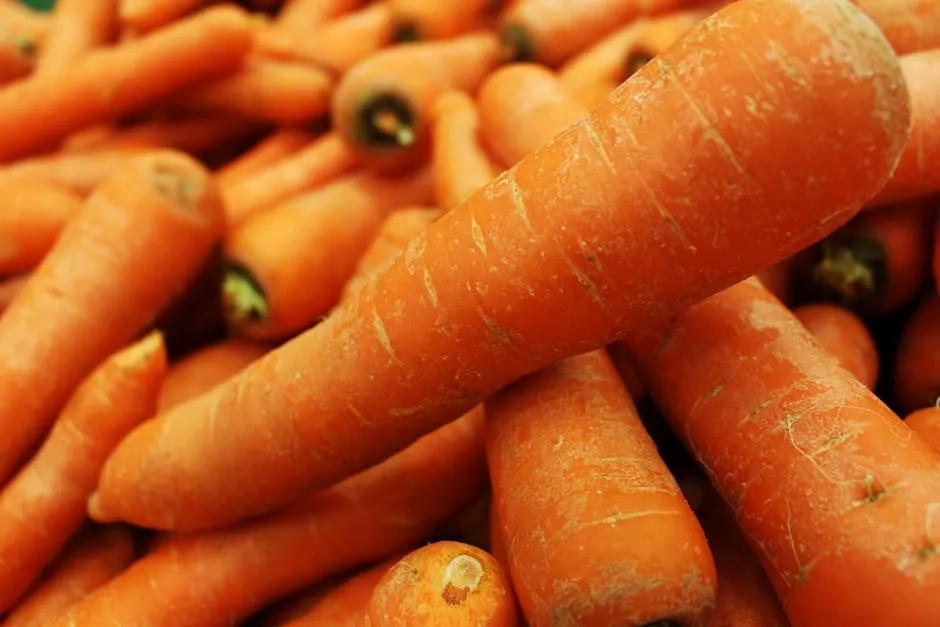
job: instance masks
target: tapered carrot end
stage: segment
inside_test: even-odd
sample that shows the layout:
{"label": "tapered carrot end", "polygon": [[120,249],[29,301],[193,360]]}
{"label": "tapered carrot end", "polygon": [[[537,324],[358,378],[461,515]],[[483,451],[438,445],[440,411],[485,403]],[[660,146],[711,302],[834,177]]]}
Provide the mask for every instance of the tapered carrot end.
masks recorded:
{"label": "tapered carrot end", "polygon": [[224,269],[222,284],[222,296],[225,318],[230,327],[236,328],[247,324],[260,322],[267,319],[269,312],[269,307],[262,288],[248,270],[236,265],[229,265]]}
{"label": "tapered carrot end", "polygon": [[166,363],[167,356],[163,333],[157,330],[150,333],[142,339],[114,356],[113,362],[123,368],[132,368],[155,361]]}
{"label": "tapered carrot end", "polygon": [[115,522],[117,519],[108,515],[106,511],[102,506],[99,493],[96,491],[88,498],[86,509],[90,518],[95,521],[101,523],[106,523]]}
{"label": "tapered carrot end", "polygon": [[500,45],[500,57],[502,61],[507,63],[516,62],[533,62],[537,60],[537,52],[527,29],[521,25],[509,23],[503,26],[499,31]]}

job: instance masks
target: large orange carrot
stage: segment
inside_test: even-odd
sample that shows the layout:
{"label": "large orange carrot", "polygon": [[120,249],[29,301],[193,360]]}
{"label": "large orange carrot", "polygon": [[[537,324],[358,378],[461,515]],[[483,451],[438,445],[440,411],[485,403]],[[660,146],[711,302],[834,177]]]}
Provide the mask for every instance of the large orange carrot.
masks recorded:
{"label": "large orange carrot", "polygon": [[932,448],[940,454],[940,407],[934,406],[917,410],[906,416],[905,421],[909,428],[919,435]]}
{"label": "large orange carrot", "polygon": [[[879,624],[912,627],[940,622],[940,560],[936,559],[939,530],[932,520],[940,497],[940,457],[918,438],[871,392],[820,348],[796,318],[754,279],[738,284],[695,305],[653,331],[627,338],[646,384],[672,427],[735,513],[736,521],[759,558],[793,624],[806,626]],[[852,603],[832,604],[832,598],[850,598]]]}
{"label": "large orange carrot", "polygon": [[303,34],[308,34],[314,29],[322,24],[343,14],[356,9],[364,4],[364,0],[290,0],[277,16],[276,24],[282,28]]}
{"label": "large orange carrot", "polygon": [[425,159],[430,148],[429,126],[429,112],[437,96],[447,90],[474,91],[498,61],[498,43],[492,34],[480,33],[443,41],[399,45],[379,52],[358,64],[345,74],[334,92],[332,107],[333,122],[342,136],[371,167],[386,170],[407,168]]}
{"label": "large orange carrot", "polygon": [[311,122],[323,116],[329,109],[332,81],[326,73],[307,64],[297,62],[250,58],[240,70],[230,75],[180,94],[169,103],[170,109],[227,112],[248,118],[279,124],[299,124]]}
{"label": "large orange carrot", "polygon": [[153,415],[167,362],[165,348],[160,335],[155,333],[103,362],[76,391],[38,452],[0,492],[0,597],[0,613],[6,611],[24,593],[79,529],[86,518],[86,501],[95,489],[100,470],[111,450],[137,424]]}
{"label": "large orange carrot", "polygon": [[931,296],[920,303],[906,323],[902,333],[895,361],[893,394],[895,403],[903,414],[935,405],[940,397],[940,298]]}
{"label": "large orange carrot", "polygon": [[857,5],[870,16],[883,32],[898,54],[903,54],[940,47],[940,0],[854,0]]}
{"label": "large orange carrot", "polygon": [[431,194],[431,172],[426,170],[394,177],[365,174],[352,175],[293,199],[244,223],[227,237],[225,252],[228,266],[223,281],[223,294],[228,322],[235,332],[246,337],[261,339],[283,339],[312,324],[337,302],[359,259],[375,236],[386,216],[400,206],[429,203]]}
{"label": "large orange carrot", "polygon": [[432,164],[434,175],[434,193],[436,204],[445,210],[456,206],[490,181],[498,172],[498,168],[486,151],[481,142],[479,114],[473,100],[467,94],[457,91],[449,91],[440,95],[435,101],[430,113],[433,139]]}
{"label": "large orange carrot", "polygon": [[390,0],[395,23],[396,41],[407,41],[437,39],[446,39],[480,27],[481,17],[494,5],[493,0],[439,0],[435,2],[427,2],[423,0]]}
{"label": "large orange carrot", "polygon": [[57,0],[52,14],[52,18],[46,40],[39,52],[36,63],[36,73],[57,74],[69,68],[77,58],[94,49],[111,42],[116,36],[118,27],[117,10],[118,0]]}
{"label": "large orange carrot", "polygon": [[327,577],[407,549],[424,538],[434,525],[474,500],[484,489],[486,480],[482,414],[479,410],[446,426],[376,466],[323,492],[313,493],[282,510],[242,525],[219,530],[181,536],[165,542],[52,626],[99,627],[103,624],[145,624],[151,627],[229,627],[275,599]]}
{"label": "large orange carrot", "polygon": [[921,197],[940,190],[940,174],[935,166],[940,160],[940,90],[940,49],[916,54],[907,55],[901,58],[901,66],[911,95],[913,122],[911,136],[894,173],[871,205],[880,205]]}
{"label": "large orange carrot", "polygon": [[33,70],[35,64],[34,60],[36,51],[35,46],[30,42],[4,31],[0,28],[0,85],[5,85],[29,75]]}
{"label": "large orange carrot", "polygon": [[587,113],[588,108],[566,90],[551,71],[539,65],[527,63],[517,63],[505,67],[491,74],[480,90],[479,105],[482,133],[487,145],[505,166],[510,167],[546,144],[564,129],[572,125]]}
{"label": "large orange carrot", "polygon": [[119,7],[120,23],[135,32],[145,32],[157,29],[185,16],[203,5],[205,0],[119,0]]}
{"label": "large orange carrot", "polygon": [[0,476],[2,486],[29,449],[39,441],[75,387],[102,360],[143,330],[192,278],[222,231],[222,207],[208,172],[190,158],[174,153],[156,153],[130,161],[99,188],[80,213],[71,219],[52,248],[0,321]]}
{"label": "large orange carrot", "polygon": [[563,616],[570,624],[601,627],[617,624],[640,625],[654,624],[703,625],[715,604],[715,570],[703,531],[645,429],[622,382],[605,351],[594,351],[558,362],[503,389],[486,401],[487,457],[494,498],[515,590],[528,622],[537,626],[557,624]]}
{"label": "large orange carrot", "polygon": [[74,62],[68,72],[36,75],[0,90],[0,160],[8,161],[47,147],[82,127],[141,109],[176,91],[237,67],[251,44],[248,19],[244,13],[232,7],[224,6],[205,10],[187,19],[142,38],[88,53]]}
{"label": "large orange carrot", "polygon": [[[441,218],[320,325],[268,354],[225,385],[213,399],[195,399],[143,425],[124,441],[107,464],[100,487],[100,515],[150,526],[197,527],[221,524],[281,504],[309,487],[330,485],[462,413],[508,382],[564,357],[600,347],[651,320],[662,318],[809,245],[847,220],[884,183],[906,141],[910,110],[895,56],[869,20],[845,0],[739,0],[704,21],[571,128]],[[788,103],[753,117],[747,110],[769,98]],[[781,54],[799,66],[780,65]]]}
{"label": "large orange carrot", "polygon": [[165,377],[158,401],[158,410],[162,411],[203,394],[230,378],[265,354],[269,348],[259,344],[247,342],[237,339],[228,339],[200,349],[188,355],[173,365]]}
{"label": "large orange carrot", "polygon": [[127,146],[114,149],[92,150],[88,152],[58,153],[25,159],[0,167],[0,185],[4,186],[18,182],[44,183],[63,187],[80,196],[86,196],[132,157],[157,147],[151,145],[131,147]]}
{"label": "large orange carrot", "polygon": [[98,529],[92,528],[78,535],[48,569],[35,587],[6,617],[3,622],[4,627],[43,627],[63,614],[74,604],[104,585],[127,567],[135,556],[134,544],[129,532],[119,527],[106,527]]}
{"label": "large orange carrot", "polygon": [[434,625],[442,627],[515,627],[518,623],[518,611],[507,574],[499,563],[490,555],[477,547],[457,542],[441,541],[415,550],[390,568],[376,585],[368,604],[366,625],[370,627],[406,627],[412,625]]}
{"label": "large orange carrot", "polygon": [[356,163],[353,152],[337,134],[330,133],[314,140],[293,154],[270,165],[248,176],[231,181],[221,188],[226,204],[227,221],[230,227],[235,227],[257,214],[293,197],[316,188],[352,170]]}
{"label": "large orange carrot", "polygon": [[879,357],[876,345],[865,323],[848,309],[833,304],[806,304],[794,309],[793,313],[820,345],[824,349],[838,360],[840,365],[852,374],[869,389],[874,389],[879,373]]}
{"label": "large orange carrot", "polygon": [[224,189],[229,185],[263,170],[295,153],[314,139],[314,135],[309,131],[303,128],[286,127],[276,130],[253,146],[248,150],[217,170],[215,174],[217,183]]}
{"label": "large orange carrot", "polygon": [[79,197],[58,186],[40,182],[21,181],[0,185],[0,196],[4,206],[0,213],[0,276],[32,270],[42,259],[51,248],[65,224],[82,209],[82,202]]}

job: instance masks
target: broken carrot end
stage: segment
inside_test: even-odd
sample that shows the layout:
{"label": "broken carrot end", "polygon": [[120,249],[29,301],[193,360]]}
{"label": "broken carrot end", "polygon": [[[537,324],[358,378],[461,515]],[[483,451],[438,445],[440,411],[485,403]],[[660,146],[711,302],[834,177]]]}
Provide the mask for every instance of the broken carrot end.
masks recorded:
{"label": "broken carrot end", "polygon": [[812,280],[823,296],[837,299],[847,306],[862,305],[873,298],[884,289],[887,276],[885,253],[883,247],[878,243],[868,238],[842,238],[826,240],[821,247],[821,257],[812,268]]}
{"label": "broken carrot end", "polygon": [[222,283],[222,298],[226,321],[231,326],[237,327],[249,323],[256,323],[267,319],[269,312],[269,307],[262,288],[248,270],[236,265],[227,265],[224,271]]}

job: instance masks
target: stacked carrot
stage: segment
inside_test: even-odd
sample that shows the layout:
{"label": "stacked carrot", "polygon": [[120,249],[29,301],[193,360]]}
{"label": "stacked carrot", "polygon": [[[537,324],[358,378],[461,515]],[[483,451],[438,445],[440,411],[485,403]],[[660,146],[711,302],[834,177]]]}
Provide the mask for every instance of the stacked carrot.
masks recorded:
{"label": "stacked carrot", "polygon": [[940,624],[940,13],[938,0],[512,0],[253,0],[207,3],[190,0],[59,0],[48,14],[0,0],[0,344],[0,627],[188,627],[270,626],[715,627],[883,625],[921,627]]}

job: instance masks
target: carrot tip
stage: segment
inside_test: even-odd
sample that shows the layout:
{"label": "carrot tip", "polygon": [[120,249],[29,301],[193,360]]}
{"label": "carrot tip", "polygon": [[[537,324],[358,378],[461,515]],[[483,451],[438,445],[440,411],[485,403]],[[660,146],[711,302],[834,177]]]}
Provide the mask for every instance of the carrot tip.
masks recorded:
{"label": "carrot tip", "polygon": [[407,103],[397,96],[385,94],[372,99],[368,104],[361,109],[360,120],[361,141],[367,145],[378,148],[405,148],[413,145],[417,139],[417,134],[414,124],[414,115]]}
{"label": "carrot tip", "polygon": [[392,37],[392,41],[395,43],[407,43],[421,41],[421,36],[420,31],[417,25],[411,22],[403,22],[396,25]]}
{"label": "carrot tip", "polygon": [[222,297],[226,320],[232,326],[239,326],[243,324],[262,321],[268,317],[269,309],[263,290],[255,279],[246,269],[232,265],[225,267],[222,283]]}
{"label": "carrot tip", "polygon": [[500,57],[503,62],[531,62],[536,61],[537,55],[534,45],[525,27],[517,24],[507,24],[501,28],[499,33],[500,41]]}
{"label": "carrot tip", "polygon": [[862,304],[873,297],[882,289],[886,277],[885,256],[883,248],[875,241],[865,238],[847,238],[836,240],[827,240],[822,243],[821,258],[812,268],[813,282],[825,296],[838,298],[844,304],[850,306]]}
{"label": "carrot tip", "polygon": [[99,492],[95,491],[89,498],[87,502],[87,512],[90,518],[101,523],[113,522],[113,520],[107,516],[106,512],[101,505]]}

